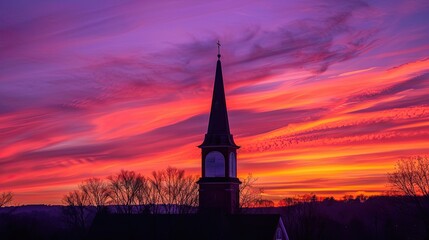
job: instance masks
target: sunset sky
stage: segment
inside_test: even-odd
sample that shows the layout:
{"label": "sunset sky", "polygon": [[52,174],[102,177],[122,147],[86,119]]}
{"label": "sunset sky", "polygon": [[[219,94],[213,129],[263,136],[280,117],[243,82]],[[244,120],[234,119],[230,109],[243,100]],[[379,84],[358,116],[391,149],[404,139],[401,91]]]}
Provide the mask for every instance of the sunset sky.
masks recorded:
{"label": "sunset sky", "polygon": [[76,187],[82,180],[92,177],[104,178],[123,169],[134,170],[146,175],[169,166],[186,169],[188,174],[200,174],[201,158],[197,145],[201,144],[207,128],[216,63],[216,40],[221,42],[222,62],[231,131],[237,144],[241,146],[238,155],[238,173],[241,178],[249,173],[258,178],[258,186],[265,188],[265,197],[274,200],[312,192],[318,195],[340,197],[346,194],[379,194],[388,190],[386,173],[393,170],[395,161],[403,157],[429,154],[429,0],[335,1],[302,0],[288,1],[109,1],[45,1],[0,1],[0,191],[14,191],[16,204],[60,204],[63,195]]}

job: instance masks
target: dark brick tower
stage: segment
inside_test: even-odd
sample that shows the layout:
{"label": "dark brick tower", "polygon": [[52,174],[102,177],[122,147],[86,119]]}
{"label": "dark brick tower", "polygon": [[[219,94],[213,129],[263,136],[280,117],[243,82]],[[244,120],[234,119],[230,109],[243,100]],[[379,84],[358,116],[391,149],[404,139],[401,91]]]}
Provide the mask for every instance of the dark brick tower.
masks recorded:
{"label": "dark brick tower", "polygon": [[[202,176],[197,183],[199,184],[199,208],[200,212],[213,212],[231,214],[237,213],[239,206],[239,184],[241,183],[237,177],[237,169],[236,152],[239,147],[234,143],[233,136],[230,132],[228,118],[223,80],[220,56],[218,52],[218,57],[211,109],[207,133],[205,136],[204,141],[200,146],[202,153]],[[218,42],[218,47],[221,45]]]}

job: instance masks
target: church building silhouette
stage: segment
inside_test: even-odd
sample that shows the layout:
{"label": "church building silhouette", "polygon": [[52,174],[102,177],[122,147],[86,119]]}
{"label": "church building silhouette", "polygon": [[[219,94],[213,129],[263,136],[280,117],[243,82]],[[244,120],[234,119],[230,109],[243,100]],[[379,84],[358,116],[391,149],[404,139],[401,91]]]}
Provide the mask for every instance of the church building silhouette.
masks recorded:
{"label": "church building silhouette", "polygon": [[230,132],[221,64],[220,45],[218,41],[218,56],[209,122],[207,131],[203,142],[200,146],[202,154],[201,168],[202,172],[201,177],[198,181],[199,187],[199,205],[197,213],[193,214],[118,214],[114,213],[108,214],[104,213],[96,216],[90,229],[87,239],[204,239],[213,240],[246,239],[264,239],[285,240],[289,239],[280,214],[246,214],[240,213],[239,204],[239,187],[241,183],[237,177],[237,150],[239,146],[235,144],[233,136]]}

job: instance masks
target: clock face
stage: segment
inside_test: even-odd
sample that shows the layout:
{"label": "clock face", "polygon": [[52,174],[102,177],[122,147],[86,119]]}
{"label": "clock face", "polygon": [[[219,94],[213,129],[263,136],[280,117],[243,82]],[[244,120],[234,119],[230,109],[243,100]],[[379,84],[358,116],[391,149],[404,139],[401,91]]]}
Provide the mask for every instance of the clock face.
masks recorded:
{"label": "clock face", "polygon": [[235,153],[231,152],[229,158],[229,176],[232,177],[236,177],[236,158]]}
{"label": "clock face", "polygon": [[222,153],[221,153],[217,151],[213,151],[213,152],[208,153],[205,159],[205,176],[208,177],[224,177],[225,175],[225,159]]}

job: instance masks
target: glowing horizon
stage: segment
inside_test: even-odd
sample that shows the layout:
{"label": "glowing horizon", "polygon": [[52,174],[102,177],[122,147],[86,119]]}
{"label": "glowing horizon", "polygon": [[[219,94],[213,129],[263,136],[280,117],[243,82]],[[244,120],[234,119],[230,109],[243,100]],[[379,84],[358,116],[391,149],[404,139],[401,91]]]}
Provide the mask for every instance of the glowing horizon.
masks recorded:
{"label": "glowing horizon", "polygon": [[245,177],[249,172],[258,178],[258,185],[265,190],[264,197],[276,201],[285,197],[311,193],[319,195],[340,197],[346,194],[381,194],[387,190],[387,172],[392,171],[396,161],[403,157],[429,154],[429,25],[429,4],[425,1],[350,1],[340,4],[335,1],[273,1],[269,3],[240,1],[194,2],[130,1],[125,2],[107,1],[75,1],[61,4],[49,1],[21,4],[14,2],[0,2],[0,34],[5,37],[0,42],[0,191],[12,191],[16,194],[15,204],[60,204],[62,196],[88,177],[104,178],[123,169],[136,171],[146,175],[169,166],[185,169],[188,174],[199,174],[201,162],[199,146],[207,128],[216,63],[217,39],[222,42],[222,63],[231,131],[238,146],[238,176]]}

